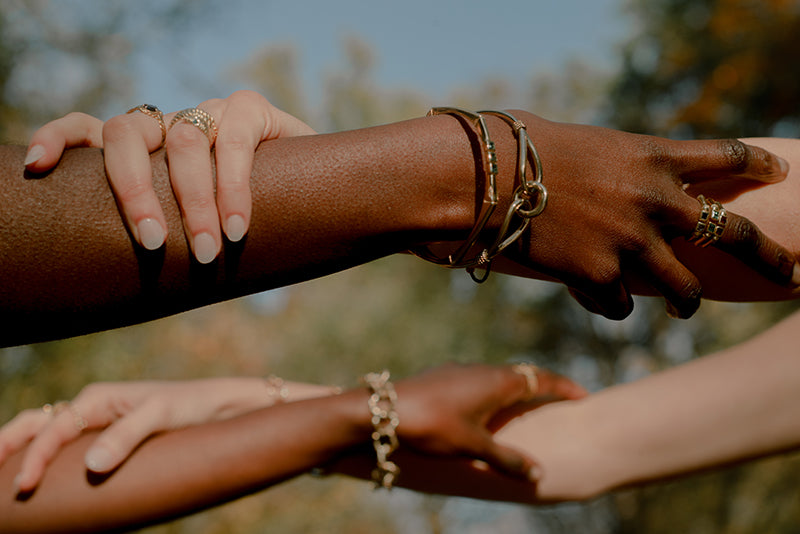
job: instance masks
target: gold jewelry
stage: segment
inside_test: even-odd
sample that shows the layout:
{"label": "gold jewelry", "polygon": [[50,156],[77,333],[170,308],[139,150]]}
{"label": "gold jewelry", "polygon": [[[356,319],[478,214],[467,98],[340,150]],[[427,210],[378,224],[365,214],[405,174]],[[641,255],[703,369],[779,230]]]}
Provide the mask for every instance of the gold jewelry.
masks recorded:
{"label": "gold jewelry", "polygon": [[209,141],[210,146],[214,145],[218,132],[216,124],[213,117],[207,112],[199,108],[189,108],[178,112],[173,118],[169,126],[170,129],[179,122],[186,122],[193,125],[199,129],[205,134]]}
{"label": "gold jewelry", "polygon": [[381,373],[370,373],[364,376],[362,380],[367,385],[371,392],[368,403],[373,431],[371,435],[378,462],[370,475],[376,489],[381,487],[390,490],[400,471],[399,467],[393,462],[388,460],[389,456],[398,448],[399,444],[396,432],[399,423],[399,419],[395,409],[397,397],[393,384],[389,381],[390,375],[389,371],[385,370]]}
{"label": "gold jewelry", "polygon": [[269,375],[265,380],[267,388],[268,396],[272,399],[274,404],[286,402],[289,396],[289,390],[283,379],[275,375]]}
{"label": "gold jewelry", "polygon": [[520,363],[512,366],[512,371],[524,377],[526,381],[527,397],[527,401],[535,398],[539,391],[538,368],[537,366],[529,363]]}
{"label": "gold jewelry", "polygon": [[692,235],[689,239],[689,241],[700,247],[705,247],[710,244],[715,243],[719,240],[725,229],[727,222],[727,212],[720,203],[711,199],[707,199],[702,195],[698,195],[697,200],[702,204],[701,212]]}
{"label": "gold jewelry", "polygon": [[67,401],[61,401],[54,404],[48,403],[42,406],[42,411],[50,416],[55,417],[66,410],[70,412],[75,426],[78,431],[82,431],[88,427],[88,422],[78,411],[73,404]]}
{"label": "gold jewelry", "polygon": [[160,146],[163,146],[165,142],[167,133],[167,127],[163,117],[163,113],[158,107],[148,104],[142,104],[127,111],[126,114],[137,112],[137,111],[155,119],[159,122],[162,137]]}
{"label": "gold jewelry", "polygon": [[[452,268],[465,268],[475,282],[482,283],[487,279],[490,273],[492,260],[521,236],[528,227],[532,218],[542,213],[545,208],[547,200],[547,191],[542,182],[542,163],[537,151],[527,132],[526,125],[507,112],[488,110],[474,113],[456,108],[445,107],[431,109],[427,115],[447,114],[462,115],[478,127],[483,141],[484,157],[484,169],[488,183],[480,213],[467,239],[456,252],[443,259],[432,253],[427,246],[410,251],[425,260]],[[477,256],[467,260],[463,259],[466,254],[477,242],[498,202],[496,179],[498,171],[495,146],[489,135],[483,116],[485,114],[495,115],[512,126],[518,145],[518,173],[520,181],[500,229],[492,245],[483,249]],[[529,155],[533,161],[534,177],[529,180],[527,175]],[[515,216],[521,219],[518,227],[509,233],[512,220]],[[474,272],[477,267],[485,270],[485,274],[481,277],[476,276]]]}

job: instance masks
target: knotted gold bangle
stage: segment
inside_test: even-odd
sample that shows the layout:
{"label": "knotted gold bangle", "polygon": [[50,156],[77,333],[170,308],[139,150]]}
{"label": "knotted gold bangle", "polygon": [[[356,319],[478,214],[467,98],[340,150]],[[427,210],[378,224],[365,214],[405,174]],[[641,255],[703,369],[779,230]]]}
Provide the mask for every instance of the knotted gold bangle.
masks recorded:
{"label": "knotted gold bangle", "polygon": [[[459,115],[466,118],[478,128],[482,139],[483,166],[488,182],[481,208],[473,228],[464,243],[452,254],[445,258],[436,255],[426,246],[410,251],[425,260],[452,268],[465,268],[475,282],[481,283],[487,279],[490,273],[492,260],[521,236],[528,227],[532,218],[542,213],[546,206],[548,193],[542,182],[543,173],[541,159],[527,131],[526,125],[507,112],[487,110],[476,113],[450,107],[432,108],[427,115],[448,114]],[[500,229],[491,245],[483,249],[478,255],[466,260],[464,258],[470,249],[474,247],[498,203],[498,197],[496,181],[498,168],[495,145],[491,139],[483,115],[487,114],[497,116],[510,125],[514,132],[518,146],[517,171],[519,183]],[[528,178],[528,157],[533,161],[533,178]],[[515,217],[520,219],[518,226],[514,230],[508,231]],[[484,276],[478,277],[474,272],[477,267],[485,270]]]}

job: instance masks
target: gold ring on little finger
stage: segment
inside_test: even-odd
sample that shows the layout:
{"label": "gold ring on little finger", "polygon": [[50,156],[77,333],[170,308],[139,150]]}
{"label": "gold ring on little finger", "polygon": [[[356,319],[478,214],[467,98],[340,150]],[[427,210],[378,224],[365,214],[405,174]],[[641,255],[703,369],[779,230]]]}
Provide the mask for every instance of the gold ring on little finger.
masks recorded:
{"label": "gold ring on little finger", "polygon": [[524,377],[526,381],[527,399],[528,400],[535,398],[539,391],[538,368],[537,366],[530,363],[520,363],[512,366],[512,371]]}
{"label": "gold ring on little finger", "polygon": [[207,112],[199,108],[189,108],[178,112],[173,118],[169,126],[170,129],[179,122],[186,122],[200,129],[208,139],[210,146],[214,145],[218,132],[216,124],[213,117]]}
{"label": "gold ring on little finger", "polygon": [[706,199],[703,195],[699,195],[697,199],[701,204],[701,212],[689,241],[699,247],[705,247],[718,241],[723,233],[727,223],[727,212],[723,206],[718,202],[711,199]]}
{"label": "gold ring on little finger", "polygon": [[156,106],[148,104],[142,104],[132,108],[125,113],[128,114],[136,112],[140,112],[158,121],[162,135],[161,144],[158,146],[163,146],[165,142],[167,133],[167,127],[163,116],[163,112]]}

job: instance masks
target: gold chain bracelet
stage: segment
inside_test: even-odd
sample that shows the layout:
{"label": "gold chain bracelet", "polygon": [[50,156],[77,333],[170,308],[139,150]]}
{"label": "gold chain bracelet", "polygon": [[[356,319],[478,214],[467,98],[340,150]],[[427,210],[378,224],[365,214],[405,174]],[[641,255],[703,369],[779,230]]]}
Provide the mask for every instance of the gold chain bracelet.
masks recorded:
{"label": "gold chain bracelet", "polygon": [[363,377],[363,381],[371,391],[368,403],[373,431],[371,435],[374,449],[376,453],[377,463],[371,474],[372,480],[376,488],[391,489],[400,471],[399,467],[387,458],[399,447],[396,431],[399,423],[396,407],[397,396],[388,371],[384,369],[383,373],[369,373]]}

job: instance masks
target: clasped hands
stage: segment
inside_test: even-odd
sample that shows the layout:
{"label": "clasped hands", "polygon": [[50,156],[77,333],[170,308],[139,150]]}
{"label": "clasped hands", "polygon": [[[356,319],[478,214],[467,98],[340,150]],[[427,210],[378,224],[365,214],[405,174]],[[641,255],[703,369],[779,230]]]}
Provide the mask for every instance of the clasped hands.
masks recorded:
{"label": "clasped hands", "polygon": [[[612,318],[624,318],[632,309],[631,291],[626,280],[629,275],[644,281],[650,291],[663,295],[673,316],[691,317],[699,305],[703,290],[699,279],[676,258],[671,245],[673,239],[690,237],[702,209],[695,196],[710,187],[718,196],[728,182],[753,188],[784,180],[789,166],[784,160],[760,148],[732,140],[710,141],[676,141],[594,127],[554,123],[521,111],[513,111],[526,125],[542,156],[545,183],[550,195],[547,208],[533,223],[530,228],[501,258],[499,270],[527,276],[554,278],[568,285],[571,293],[585,308]],[[45,125],[32,136],[26,163],[30,172],[43,172],[55,166],[65,148],[80,146],[103,147],[108,177],[131,235],[145,249],[163,247],[167,232],[166,220],[153,188],[149,155],[165,142],[171,182],[180,208],[187,239],[197,261],[210,264],[221,251],[224,233],[229,241],[238,241],[247,233],[251,213],[250,178],[254,151],[259,143],[280,137],[313,134],[311,127],[278,109],[257,93],[241,90],[224,99],[212,99],[198,105],[219,125],[213,148],[203,131],[186,122],[177,122],[164,137],[160,123],[144,113],[127,113],[103,122],[87,115],[74,113]],[[716,246],[731,254],[777,285],[795,287],[800,279],[793,254],[769,238],[747,219],[730,212],[727,227]],[[509,128],[498,121],[489,125],[494,132]],[[163,116],[168,125],[175,113]]]}
{"label": "clasped hands", "polygon": [[[101,474],[112,473],[144,442],[154,434],[231,418],[275,405],[276,398],[269,394],[267,381],[259,378],[238,377],[179,381],[142,381],[89,384],[69,404],[69,409],[57,411],[36,409],[25,410],[0,428],[0,466],[16,453],[25,449],[15,481],[17,491],[32,492],[41,483],[49,464],[61,449],[84,433],[102,430],[86,453],[85,464],[89,471]],[[587,394],[583,388],[566,378],[541,369],[537,371],[538,388],[533,399],[526,379],[511,366],[463,365],[450,364],[434,369],[397,383],[398,402],[397,409],[401,423],[397,430],[402,445],[423,453],[480,460],[502,473],[530,480],[536,462],[522,453],[496,442],[492,432],[521,409],[533,409],[545,402],[580,399]],[[299,383],[287,383],[289,396],[281,401],[294,402],[323,397],[331,400],[307,408],[316,411],[328,409],[339,388]],[[356,394],[339,397],[344,403],[352,400],[357,406],[347,412],[362,413],[365,423],[364,440],[369,440],[370,430],[366,388],[357,388]],[[283,431],[279,424],[274,429],[278,436]]]}

